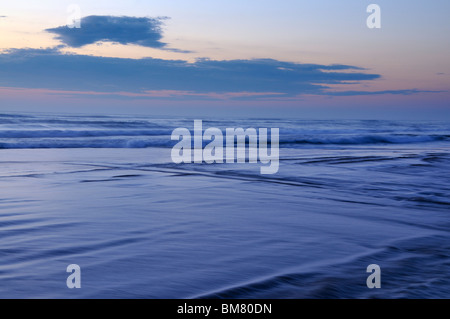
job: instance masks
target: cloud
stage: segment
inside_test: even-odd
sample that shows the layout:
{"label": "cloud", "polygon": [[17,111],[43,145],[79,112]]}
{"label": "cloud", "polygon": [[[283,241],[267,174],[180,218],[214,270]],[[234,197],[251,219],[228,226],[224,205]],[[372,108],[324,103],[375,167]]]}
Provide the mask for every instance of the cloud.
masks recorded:
{"label": "cloud", "polygon": [[58,39],[68,46],[77,48],[100,41],[105,41],[123,44],[132,44],[154,48],[165,48],[167,44],[161,41],[162,37],[162,24],[165,17],[149,18],[144,17],[110,16],[97,16],[94,15],[81,18],[81,28],[70,28],[67,26],[63,26],[47,29],[45,31],[56,34]]}
{"label": "cloud", "polygon": [[383,95],[387,94],[400,95],[408,95],[420,93],[438,93],[447,92],[445,91],[421,90],[417,89],[416,89],[408,89],[404,90],[392,90],[370,91],[348,91],[332,92],[328,92],[328,95],[337,96],[352,96],[373,95]]}
{"label": "cloud", "polygon": [[[304,94],[329,95],[339,95],[330,91],[330,86],[335,84],[354,83],[378,79],[381,75],[368,73],[359,67],[348,65],[328,65],[285,62],[271,59],[235,60],[220,61],[204,59],[191,63],[180,60],[166,60],[149,58],[139,59],[129,59],[67,54],[62,54],[55,48],[52,49],[12,49],[0,54],[0,87],[8,87],[87,92],[97,92],[101,95],[106,94],[116,94],[120,92],[122,96],[148,98],[179,98],[183,97],[210,99],[220,98],[245,99],[276,97],[293,97]],[[360,91],[345,93],[349,95],[360,95]]]}

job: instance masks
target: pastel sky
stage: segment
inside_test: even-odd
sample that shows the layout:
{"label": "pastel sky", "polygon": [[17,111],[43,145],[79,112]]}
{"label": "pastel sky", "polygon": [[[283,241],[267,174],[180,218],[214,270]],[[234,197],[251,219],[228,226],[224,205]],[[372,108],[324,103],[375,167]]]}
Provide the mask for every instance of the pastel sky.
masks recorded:
{"label": "pastel sky", "polygon": [[[280,1],[246,0],[209,1],[205,0],[99,1],[63,1],[59,0],[25,1],[18,0],[0,3],[0,111],[91,112],[116,114],[135,113],[198,116],[253,116],[327,118],[450,119],[450,23],[448,17],[450,2],[446,0],[421,1],[389,0],[364,1],[358,0],[284,0]],[[373,2],[381,7],[381,29],[368,29],[366,7]],[[81,11],[81,28],[67,28],[68,23],[75,7]]]}

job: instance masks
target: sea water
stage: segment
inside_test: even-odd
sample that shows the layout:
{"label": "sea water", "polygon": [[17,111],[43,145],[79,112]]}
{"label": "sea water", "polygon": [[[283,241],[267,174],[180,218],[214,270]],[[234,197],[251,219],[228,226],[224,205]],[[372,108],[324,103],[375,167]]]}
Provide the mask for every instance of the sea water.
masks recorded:
{"label": "sea water", "polygon": [[[193,119],[134,116],[105,116],[8,113],[0,115],[0,298],[292,298],[450,298],[450,123],[434,122],[280,119],[202,119],[205,127],[231,128],[266,127],[280,129],[280,167],[275,175],[260,175],[259,164],[242,163],[204,164],[174,164],[170,155],[173,144],[169,134],[177,127],[193,127]],[[68,289],[66,267],[75,263],[81,268],[81,289]],[[381,268],[381,289],[368,289],[366,267],[375,263]]]}

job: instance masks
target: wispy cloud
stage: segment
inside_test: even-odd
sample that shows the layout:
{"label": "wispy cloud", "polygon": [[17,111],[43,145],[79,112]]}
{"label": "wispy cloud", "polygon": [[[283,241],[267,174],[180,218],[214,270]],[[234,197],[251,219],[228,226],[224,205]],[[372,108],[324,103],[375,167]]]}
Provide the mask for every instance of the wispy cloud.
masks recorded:
{"label": "wispy cloud", "polygon": [[370,91],[345,91],[335,92],[337,91],[331,92],[331,91],[327,93],[328,95],[337,96],[352,96],[373,95],[383,95],[387,94],[402,95],[408,95],[420,93],[441,93],[446,91],[421,90],[417,89],[407,89],[405,90],[392,90]]}
{"label": "wispy cloud", "polygon": [[93,15],[81,18],[81,28],[70,28],[66,26],[62,26],[54,28],[46,29],[45,31],[56,34],[58,39],[68,46],[77,48],[85,45],[103,41],[113,42],[123,44],[132,44],[154,48],[164,48],[168,45],[160,40],[163,38],[162,29],[162,24],[165,17],[147,18],[148,17],[106,16],[97,16]]}
{"label": "wispy cloud", "polygon": [[224,61],[201,59],[194,63],[178,60],[167,60],[147,58],[141,59],[129,59],[67,54],[62,54],[54,47],[53,49],[12,49],[0,55],[0,86],[5,87],[44,89],[50,90],[54,93],[93,95],[101,96],[110,95],[133,98],[168,98],[225,99],[290,98],[306,95],[351,96],[378,94],[412,94],[422,92],[418,90],[397,90],[368,92],[356,91],[347,91],[343,92],[331,91],[332,85],[377,80],[381,75],[369,73],[359,66],[342,65],[302,64],[268,59],[242,60],[228,60]]}
{"label": "wispy cloud", "polygon": [[238,98],[271,96],[275,97],[279,95],[283,95],[282,93],[270,92],[239,92],[217,93],[197,93],[190,91],[162,90],[156,90],[144,91],[139,93],[122,91],[112,92],[86,91],[64,90],[51,89],[33,88],[26,88],[4,87],[0,87],[0,94],[6,95],[23,94],[35,94],[57,96],[62,96],[72,98],[81,96],[86,97],[102,97],[125,98],[184,98],[182,99],[191,98],[202,98],[218,100],[226,100]]}

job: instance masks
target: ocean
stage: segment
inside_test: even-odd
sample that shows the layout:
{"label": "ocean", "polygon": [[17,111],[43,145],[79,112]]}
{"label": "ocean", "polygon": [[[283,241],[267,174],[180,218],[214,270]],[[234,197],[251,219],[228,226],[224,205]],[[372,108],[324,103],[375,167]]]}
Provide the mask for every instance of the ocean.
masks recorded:
{"label": "ocean", "polygon": [[[203,127],[232,128],[280,128],[280,161],[278,173],[270,175],[260,175],[260,163],[174,164],[170,154],[175,142],[170,139],[171,132],[178,127],[193,129],[194,119],[172,117],[34,114],[0,113],[0,298],[450,298],[450,122],[432,121],[265,119],[203,119]],[[69,289],[66,284],[69,264],[78,264],[81,270],[81,289]],[[370,264],[379,264],[381,271],[381,288],[369,289],[366,284]]]}

